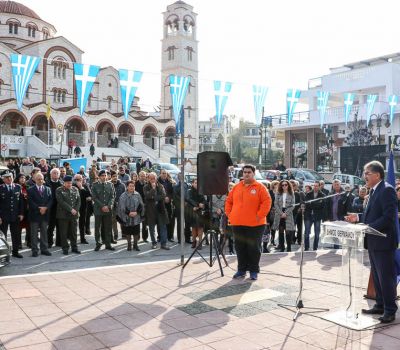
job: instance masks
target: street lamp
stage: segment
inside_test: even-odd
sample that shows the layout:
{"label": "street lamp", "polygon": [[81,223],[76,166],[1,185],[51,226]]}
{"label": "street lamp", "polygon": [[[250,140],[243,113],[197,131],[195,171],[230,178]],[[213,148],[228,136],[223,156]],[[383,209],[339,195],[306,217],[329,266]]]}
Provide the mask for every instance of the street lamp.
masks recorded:
{"label": "street lamp", "polygon": [[380,135],[380,130],[382,126],[382,120],[385,119],[386,119],[386,121],[384,125],[387,128],[389,128],[391,124],[389,118],[389,114],[387,113],[383,113],[381,114],[373,114],[370,116],[370,120],[368,126],[368,128],[372,129],[373,127],[373,117],[375,117],[376,122],[376,126],[378,130],[378,145],[380,145],[380,139],[381,133]]}
{"label": "street lamp", "polygon": [[161,138],[163,137],[163,133],[160,131],[159,130],[157,135],[158,139],[158,157],[160,160],[161,144]]}
{"label": "street lamp", "polygon": [[0,154],[1,158],[3,158],[2,155],[3,144],[2,143],[2,132],[4,124],[3,121],[0,121]]}

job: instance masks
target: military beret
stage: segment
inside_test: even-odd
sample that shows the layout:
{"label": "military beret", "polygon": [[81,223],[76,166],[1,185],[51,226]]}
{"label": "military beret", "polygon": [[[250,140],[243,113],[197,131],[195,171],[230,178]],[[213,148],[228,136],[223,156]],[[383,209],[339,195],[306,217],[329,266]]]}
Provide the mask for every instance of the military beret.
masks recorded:
{"label": "military beret", "polygon": [[100,170],[98,175],[101,176],[107,174],[107,171],[103,169],[104,170]]}
{"label": "military beret", "polygon": [[2,178],[7,177],[12,177],[13,175],[13,173],[11,171],[7,170],[2,173]]}
{"label": "military beret", "polygon": [[66,175],[63,179],[64,182],[71,182],[73,178],[71,175]]}

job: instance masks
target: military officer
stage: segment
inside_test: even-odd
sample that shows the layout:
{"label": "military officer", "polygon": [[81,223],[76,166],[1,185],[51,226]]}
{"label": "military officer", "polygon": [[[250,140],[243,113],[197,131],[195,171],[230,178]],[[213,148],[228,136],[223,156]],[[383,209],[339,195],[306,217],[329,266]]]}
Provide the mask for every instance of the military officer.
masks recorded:
{"label": "military officer", "polygon": [[68,239],[69,239],[73,253],[79,254],[82,253],[78,250],[77,243],[77,226],[81,201],[78,188],[72,186],[72,176],[68,175],[63,178],[64,184],[56,190],[57,208],[57,218],[59,221],[60,237],[62,250],[64,255],[68,255],[69,249]]}
{"label": "military officer", "polygon": [[[99,181],[93,184],[92,189],[92,197],[94,204],[95,228],[95,236],[96,244],[95,251],[99,251],[103,242],[105,244],[105,248],[109,250],[116,250],[111,246],[112,236],[112,211],[115,199],[115,191],[111,182],[107,182],[107,173],[104,169],[99,172]],[[102,243],[100,240],[100,233],[101,235]]]}
{"label": "military officer", "polygon": [[23,219],[23,209],[24,211],[20,184],[13,184],[13,175],[11,171],[6,171],[2,176],[3,183],[0,187],[0,229],[4,234],[6,238],[8,229],[10,228],[12,243],[12,256],[18,258],[24,258],[18,251],[21,245],[21,234],[20,223]]}

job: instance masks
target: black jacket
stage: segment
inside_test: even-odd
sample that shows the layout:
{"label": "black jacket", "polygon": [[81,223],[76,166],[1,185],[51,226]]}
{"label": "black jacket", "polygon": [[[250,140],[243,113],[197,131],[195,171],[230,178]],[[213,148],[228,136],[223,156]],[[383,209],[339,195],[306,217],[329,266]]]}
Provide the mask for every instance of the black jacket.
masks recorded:
{"label": "black jacket", "polygon": [[[316,220],[322,220],[324,219],[326,214],[325,209],[326,207],[325,200],[316,200],[315,202],[309,203],[306,204],[304,215],[305,220],[313,219],[312,218],[312,213]],[[314,200],[314,191],[310,191],[310,192],[306,194],[305,199],[306,202],[312,200]],[[321,199],[325,197],[325,195],[320,191],[319,190],[316,198]]]}

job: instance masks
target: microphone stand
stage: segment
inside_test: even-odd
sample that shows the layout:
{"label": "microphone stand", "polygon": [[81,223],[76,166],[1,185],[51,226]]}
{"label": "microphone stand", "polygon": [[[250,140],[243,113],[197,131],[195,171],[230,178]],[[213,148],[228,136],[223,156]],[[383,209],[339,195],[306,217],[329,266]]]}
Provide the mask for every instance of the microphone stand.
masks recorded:
{"label": "microphone stand", "polygon": [[[299,277],[300,277],[299,284],[299,292],[296,300],[295,305],[285,304],[277,304],[281,307],[291,311],[290,307],[295,307],[293,321],[296,321],[300,313],[307,314],[301,311],[301,310],[305,308],[302,298],[303,286],[303,276],[304,254],[304,246],[305,230],[302,235],[301,242],[300,258]],[[302,224],[305,229],[304,219],[304,215],[305,205],[314,202],[323,200],[343,194],[343,192],[340,192],[320,198],[316,198],[311,200],[300,203],[296,203],[289,207],[301,206]],[[306,307],[306,309],[314,310],[307,313],[330,311],[325,308]]]}

